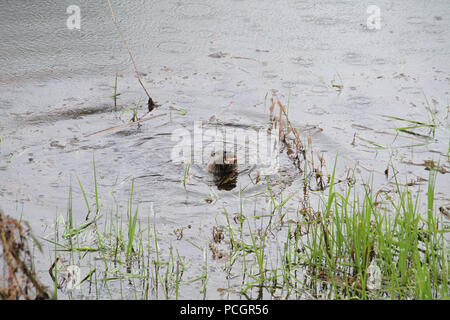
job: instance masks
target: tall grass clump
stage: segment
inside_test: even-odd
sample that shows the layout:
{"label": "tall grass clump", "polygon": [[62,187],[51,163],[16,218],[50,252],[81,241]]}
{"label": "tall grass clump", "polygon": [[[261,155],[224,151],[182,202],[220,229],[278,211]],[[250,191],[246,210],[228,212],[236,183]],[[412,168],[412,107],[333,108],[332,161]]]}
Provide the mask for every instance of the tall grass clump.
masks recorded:
{"label": "tall grass clump", "polygon": [[[117,203],[113,209],[107,209],[100,206],[99,195],[99,187],[97,179],[97,169],[93,158],[93,192],[89,193],[82,185],[81,180],[77,177],[88,215],[91,210],[88,194],[95,196],[97,212],[94,218],[83,220],[80,209],[74,207],[73,189],[70,183],[67,210],[67,220],[60,215],[55,222],[55,232],[44,239],[54,245],[54,250],[51,254],[52,258],[52,266],[49,271],[55,286],[55,298],[58,293],[62,293],[61,298],[78,299],[104,298],[115,299],[144,299],[157,298],[161,290],[165,299],[178,298],[181,289],[189,280],[183,281],[184,264],[178,250],[171,245],[160,245],[158,238],[158,227],[156,223],[152,223],[149,215],[146,223],[141,223],[142,217],[135,195],[134,180],[132,181],[130,194],[126,206],[122,207]],[[80,269],[81,279],[71,278],[69,272],[72,266]],[[66,285],[72,280],[76,281],[76,291]],[[153,213],[153,206],[149,210]]]}
{"label": "tall grass clump", "polygon": [[402,188],[397,180],[394,192],[383,194],[387,202],[382,206],[379,201],[381,194],[374,195],[370,187],[364,187],[362,194],[358,192],[356,187],[350,184],[344,192],[335,191],[333,173],[327,198],[322,204],[317,212],[310,212],[309,226],[310,230],[305,237],[298,237],[296,246],[305,248],[303,256],[298,255],[298,262],[307,266],[309,279],[313,285],[319,282],[326,285],[330,297],[367,299],[372,298],[410,299],[425,299],[450,298],[448,271],[448,240],[446,236],[450,230],[442,225],[434,207],[434,189],[437,171],[431,170],[428,182],[427,196],[425,203],[420,201],[420,193],[414,194],[406,186]]}

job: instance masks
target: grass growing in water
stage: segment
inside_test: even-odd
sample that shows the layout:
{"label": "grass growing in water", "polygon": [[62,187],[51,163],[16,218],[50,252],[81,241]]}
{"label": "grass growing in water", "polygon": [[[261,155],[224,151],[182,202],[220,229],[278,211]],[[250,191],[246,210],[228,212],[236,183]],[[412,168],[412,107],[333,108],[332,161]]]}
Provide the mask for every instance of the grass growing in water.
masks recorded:
{"label": "grass growing in water", "polygon": [[[378,195],[367,185],[361,192],[352,183],[343,191],[337,191],[334,168],[327,194],[316,211],[309,207],[301,208],[297,219],[283,220],[285,213],[281,210],[275,212],[276,205],[273,188],[268,184],[267,192],[269,219],[261,219],[263,214],[247,216],[240,210],[238,227],[234,227],[226,210],[226,219],[230,237],[229,258],[226,262],[227,273],[231,275],[233,266],[242,264],[242,277],[241,294],[250,299],[260,299],[269,296],[279,299],[302,298],[350,299],[450,299],[449,285],[448,244],[449,230],[439,218],[434,205],[434,191],[437,171],[430,171],[426,200],[421,202],[420,192],[413,194],[407,187],[401,187],[397,180],[395,191]],[[268,252],[273,250],[273,243],[277,243],[278,258]],[[247,219],[247,229],[243,228],[242,219]],[[261,222],[254,225],[249,224],[250,219]],[[284,243],[278,243],[284,233]],[[287,232],[282,233],[286,228],[281,227],[287,223]],[[382,195],[386,201],[380,205]]]}
{"label": "grass growing in water", "polygon": [[[92,297],[92,287],[95,287],[95,298],[104,298],[117,299],[119,293],[121,298],[148,299],[152,293],[158,299],[158,292],[162,290],[164,299],[177,298],[182,284],[182,276],[185,268],[182,259],[177,251],[170,247],[169,253],[163,255],[158,240],[156,223],[152,225],[149,216],[146,224],[142,225],[139,216],[139,209],[134,198],[134,181],[132,182],[125,220],[123,220],[118,207],[114,210],[109,210],[105,215],[99,204],[99,194],[97,178],[97,169],[93,158],[95,199],[97,206],[97,213],[95,217],[78,224],[74,213],[72,184],[69,188],[69,196],[67,212],[67,220],[60,216],[55,220],[55,231],[52,238],[44,239],[54,246],[54,258],[52,266],[49,271],[55,284],[56,295],[59,289],[66,294],[68,298]],[[70,266],[75,266],[83,270],[82,278],[78,280],[79,287],[85,286],[85,290],[76,291],[70,289],[67,285],[70,280],[66,273]],[[88,212],[90,208],[87,194],[79,179],[79,184]],[[96,261],[100,261],[102,266],[93,265],[89,253],[96,253]],[[124,294],[123,282],[127,283],[127,289]],[[63,227],[63,233],[59,230]]]}
{"label": "grass growing in water", "polygon": [[[167,299],[185,297],[195,283],[198,294],[207,298],[215,284],[211,280],[211,271],[220,273],[232,283],[228,292],[252,299],[276,298],[377,299],[450,299],[448,271],[448,230],[443,224],[435,210],[434,197],[437,171],[430,171],[426,197],[422,199],[420,193],[414,194],[396,180],[396,189],[388,193],[377,193],[367,186],[361,189],[351,183],[343,190],[338,188],[334,169],[322,200],[316,209],[296,203],[295,193],[288,194],[281,184],[278,189],[266,178],[266,189],[253,196],[254,212],[246,212],[244,192],[245,186],[239,193],[238,213],[233,217],[224,209],[225,231],[210,248],[216,252],[214,260],[223,268],[211,268],[211,258],[202,244],[194,244],[200,250],[197,257],[181,258],[178,247],[160,233],[153,207],[148,218],[143,220],[136,202],[133,182],[124,219],[118,207],[106,211],[100,204],[94,161],[94,184],[97,213],[94,219],[78,223],[73,209],[72,186],[69,191],[67,223],[56,224],[65,228],[63,234],[56,230],[54,239],[48,239],[55,247],[55,260],[70,254],[70,263],[82,266],[83,294],[87,297],[131,298],[136,299],[162,298]],[[90,207],[87,194],[78,179],[82,195],[88,211]],[[259,206],[258,197],[265,197],[267,206],[264,211]],[[227,253],[220,252],[220,244],[229,248]],[[89,258],[94,253],[97,259]]]}
{"label": "grass growing in water", "polygon": [[[449,289],[448,258],[448,241],[445,236],[450,230],[443,228],[436,214],[433,202],[436,171],[430,171],[425,213],[420,211],[420,196],[412,194],[407,187],[402,189],[397,181],[396,199],[390,194],[385,194],[389,205],[380,208],[371,189],[366,187],[362,196],[351,184],[345,192],[334,191],[334,172],[332,177],[327,198],[316,213],[311,210],[305,213],[308,217],[308,221],[298,222],[303,228],[296,228],[286,242],[283,262],[280,267],[294,282],[301,282],[303,290],[309,287],[314,288],[319,283],[326,286],[327,298],[355,298],[359,299],[378,298],[406,299],[411,298],[423,299],[450,298]],[[368,288],[368,278],[375,276],[368,271],[371,264],[376,266],[381,272],[380,286],[375,288]],[[294,268],[306,268],[306,278],[299,280],[290,272]]]}
{"label": "grass growing in water", "polygon": [[117,97],[122,94],[117,92],[118,86],[118,74],[116,71],[115,77],[114,94],[110,97],[113,98],[114,102],[114,107],[117,112]]}

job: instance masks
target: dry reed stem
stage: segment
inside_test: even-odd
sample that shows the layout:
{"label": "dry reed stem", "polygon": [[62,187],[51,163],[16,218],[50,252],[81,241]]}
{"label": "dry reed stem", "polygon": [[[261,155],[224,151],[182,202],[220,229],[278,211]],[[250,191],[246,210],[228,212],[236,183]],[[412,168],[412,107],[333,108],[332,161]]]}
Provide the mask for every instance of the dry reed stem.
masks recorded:
{"label": "dry reed stem", "polygon": [[121,129],[138,124],[142,122],[146,121],[166,115],[166,113],[162,113],[164,114],[160,114],[144,118],[139,120],[133,121],[120,125],[109,128],[95,132],[86,136],[87,137],[88,137],[104,133],[107,133],[116,130]]}
{"label": "dry reed stem", "polygon": [[3,278],[0,284],[0,299],[17,300],[21,297],[27,300],[34,299],[50,299],[45,287],[37,280],[36,275],[33,269],[33,264],[31,254],[25,237],[30,233],[30,230],[24,230],[21,224],[16,220],[6,216],[0,210],[0,243],[3,249],[3,258],[4,262],[3,267],[8,269],[8,276],[5,282]]}
{"label": "dry reed stem", "polygon": [[114,24],[119,33],[122,40],[125,46],[126,47],[132,62],[139,82],[148,97],[148,102],[149,112],[155,105],[155,104],[147,90],[143,84],[134,58],[130,48],[129,47],[125,38],[117,22],[110,0],[107,0]]}

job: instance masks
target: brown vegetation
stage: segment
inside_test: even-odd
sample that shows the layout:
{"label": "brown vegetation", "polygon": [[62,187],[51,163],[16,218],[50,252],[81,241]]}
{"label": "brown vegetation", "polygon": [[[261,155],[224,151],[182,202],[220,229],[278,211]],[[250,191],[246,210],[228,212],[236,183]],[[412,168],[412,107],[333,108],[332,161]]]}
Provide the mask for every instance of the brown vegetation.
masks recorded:
{"label": "brown vegetation", "polygon": [[49,299],[49,295],[46,288],[38,281],[33,267],[32,256],[29,249],[27,240],[31,235],[29,226],[25,226],[15,219],[7,216],[0,210],[0,242],[1,246],[0,257],[0,291],[0,300],[17,300],[22,298],[28,300],[37,299]]}

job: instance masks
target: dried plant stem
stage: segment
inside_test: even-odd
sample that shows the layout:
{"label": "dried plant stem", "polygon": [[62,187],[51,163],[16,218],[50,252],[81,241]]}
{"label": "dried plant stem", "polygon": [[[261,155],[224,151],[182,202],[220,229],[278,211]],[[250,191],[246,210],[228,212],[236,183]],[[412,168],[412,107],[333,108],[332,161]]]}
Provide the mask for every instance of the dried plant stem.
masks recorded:
{"label": "dried plant stem", "polygon": [[292,132],[293,132],[297,141],[303,150],[303,145],[301,142],[298,130],[292,125],[289,119],[284,106],[283,105],[279,100],[278,103],[278,104],[280,108],[280,122],[281,120],[281,110],[285,116],[287,122],[290,128],[292,128]]}
{"label": "dried plant stem", "polygon": [[32,288],[34,288],[34,299],[46,299],[50,298],[45,288],[36,278],[36,274],[33,269],[32,257],[28,248],[28,244],[25,239],[27,238],[27,233],[22,227],[18,221],[5,215],[0,210],[0,248],[4,248],[0,252],[8,270],[8,275],[7,282],[9,286],[3,289],[3,281],[0,281],[0,299],[12,299],[17,300],[21,295],[27,300],[33,299],[31,295],[33,293]]}
{"label": "dried plant stem", "polygon": [[87,137],[109,132],[131,126],[136,125],[145,121],[167,115],[166,113],[162,113],[164,114],[159,114],[141,119],[134,121],[129,122],[122,125],[115,126],[110,128],[95,132],[86,136]]}
{"label": "dried plant stem", "polygon": [[121,31],[120,27],[118,25],[110,0],[107,0],[110,10],[114,24],[116,27],[119,33],[124,44],[127,49],[132,62],[139,82],[148,97],[148,103],[149,111],[151,111],[155,106],[155,104],[152,99],[149,93],[143,84],[132,53],[122,32]]}

